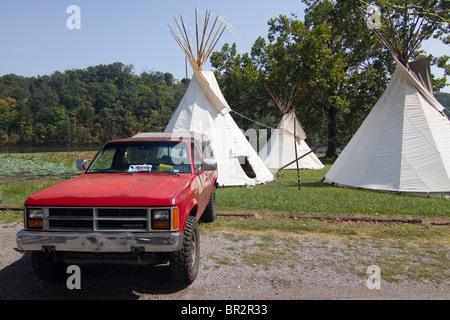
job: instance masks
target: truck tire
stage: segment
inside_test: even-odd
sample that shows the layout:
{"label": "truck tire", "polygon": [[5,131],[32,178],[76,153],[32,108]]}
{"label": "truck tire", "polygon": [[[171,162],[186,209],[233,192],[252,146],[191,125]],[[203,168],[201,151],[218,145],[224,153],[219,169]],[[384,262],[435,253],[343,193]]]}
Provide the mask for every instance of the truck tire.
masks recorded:
{"label": "truck tire", "polygon": [[216,203],[215,190],[213,187],[208,204],[205,209],[200,219],[203,222],[207,223],[214,222],[216,218]]}
{"label": "truck tire", "polygon": [[197,275],[199,267],[200,251],[200,237],[198,227],[198,222],[194,216],[189,216],[187,220],[184,232],[183,247],[179,250],[171,253],[169,263],[170,270],[173,280],[181,284],[191,284],[195,279]]}
{"label": "truck tire", "polygon": [[66,264],[62,262],[55,262],[54,259],[53,254],[49,254],[38,251],[32,251],[31,254],[31,261],[33,270],[36,275],[41,279],[50,282],[56,282],[64,280],[66,276]]}

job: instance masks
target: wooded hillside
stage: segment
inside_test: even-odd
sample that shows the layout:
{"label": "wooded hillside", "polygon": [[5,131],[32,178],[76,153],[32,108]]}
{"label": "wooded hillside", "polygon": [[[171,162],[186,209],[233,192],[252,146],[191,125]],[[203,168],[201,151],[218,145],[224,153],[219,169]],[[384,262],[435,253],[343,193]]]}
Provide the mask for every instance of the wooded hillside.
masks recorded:
{"label": "wooded hillside", "polygon": [[119,62],[113,64],[92,66],[85,69],[71,70],[35,77],[24,77],[11,74],[0,77],[0,145],[78,145],[98,144],[114,138],[128,137],[143,129],[151,131],[162,131],[165,127],[186,90],[186,80],[175,81],[172,74],[159,72],[145,72],[138,76],[133,73],[133,67]]}
{"label": "wooded hillside", "polygon": [[[108,65],[93,66],[80,70],[71,70],[63,72],[55,72],[49,76],[24,77],[11,74],[0,77],[0,145],[79,145],[101,144],[110,139],[128,137],[144,129],[148,131],[163,131],[183,96],[186,89],[186,78],[179,82],[174,79],[172,74],[160,72],[145,72],[138,76],[132,73],[132,67],[118,62]],[[450,93],[440,93],[435,96],[450,111]],[[232,101],[237,97],[226,96],[227,100]],[[236,116],[236,120],[239,124],[243,120]],[[239,111],[245,112],[245,108]]]}

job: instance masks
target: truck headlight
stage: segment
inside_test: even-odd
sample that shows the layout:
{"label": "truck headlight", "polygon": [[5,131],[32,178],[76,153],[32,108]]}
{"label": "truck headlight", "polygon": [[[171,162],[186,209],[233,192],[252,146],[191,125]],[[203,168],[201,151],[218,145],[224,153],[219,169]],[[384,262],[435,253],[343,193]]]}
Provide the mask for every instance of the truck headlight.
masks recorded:
{"label": "truck headlight", "polygon": [[43,227],[43,222],[44,212],[42,208],[31,208],[27,209],[27,226],[28,228],[37,229],[42,229]]}
{"label": "truck headlight", "polygon": [[153,209],[152,212],[152,221],[151,226],[152,224],[152,229],[159,230],[170,230],[171,228],[171,210],[169,209]]}
{"label": "truck headlight", "polygon": [[151,212],[151,228],[154,230],[178,230],[179,226],[179,218],[178,207],[174,207],[170,208],[153,209]]}

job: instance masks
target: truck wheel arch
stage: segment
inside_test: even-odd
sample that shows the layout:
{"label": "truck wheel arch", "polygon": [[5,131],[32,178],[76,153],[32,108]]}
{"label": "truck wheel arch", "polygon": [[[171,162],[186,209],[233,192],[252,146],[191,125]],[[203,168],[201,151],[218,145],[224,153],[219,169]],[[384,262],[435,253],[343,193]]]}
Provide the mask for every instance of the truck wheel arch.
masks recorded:
{"label": "truck wheel arch", "polygon": [[198,206],[196,203],[190,210],[188,216],[192,216],[196,217],[198,210]]}
{"label": "truck wheel arch", "polygon": [[182,213],[180,217],[180,219],[187,219],[188,216],[192,216],[196,217],[196,216],[198,212],[198,204],[196,199],[192,199],[189,203],[185,208],[186,208]]}

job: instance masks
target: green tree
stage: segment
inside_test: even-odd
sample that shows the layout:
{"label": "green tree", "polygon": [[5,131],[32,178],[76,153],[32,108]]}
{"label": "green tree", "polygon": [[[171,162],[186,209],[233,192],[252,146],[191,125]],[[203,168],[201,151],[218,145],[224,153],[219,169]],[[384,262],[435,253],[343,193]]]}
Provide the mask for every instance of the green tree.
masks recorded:
{"label": "green tree", "polygon": [[15,99],[10,97],[6,97],[5,99],[0,99],[0,145],[7,144],[9,141],[10,128],[11,124],[14,120],[17,114],[16,108],[17,104]]}
{"label": "green tree", "polygon": [[[308,2],[304,23],[292,17],[280,16],[269,21],[268,43],[261,37],[256,40],[251,53],[251,61],[259,68],[255,73],[271,87],[297,87],[306,89],[306,95],[296,102],[297,115],[310,136],[317,132],[327,131],[326,136],[321,135],[321,140],[334,137],[337,133],[351,125],[357,123],[373,105],[386,86],[388,69],[392,71],[392,63],[385,63],[390,58],[384,49],[367,30],[363,16],[359,13],[359,1],[337,1],[325,0]],[[227,47],[223,47],[221,59],[211,60],[213,65],[220,70],[227,70],[239,64],[243,74],[247,74],[242,63],[237,63],[232,51],[226,57]],[[328,143],[327,157],[336,157],[336,141]],[[260,112],[269,114],[273,111],[261,106]],[[237,66],[233,73],[239,74]],[[240,85],[247,90],[246,83]],[[225,72],[224,77],[230,77]],[[263,88],[261,81],[258,85]]]}
{"label": "green tree", "polygon": [[[433,38],[438,39],[446,45],[450,45],[450,1],[446,0],[374,0],[365,2],[361,0],[362,7],[361,11],[369,21],[372,31],[389,50],[404,66],[408,67],[411,60],[415,60],[432,56],[425,51],[421,46],[424,41]],[[438,57],[433,57],[432,64],[444,69],[444,75],[450,76],[450,55],[443,55]],[[446,85],[446,77],[433,79],[433,88],[436,93]]]}
{"label": "green tree", "polygon": [[[247,119],[249,118],[272,127],[276,127],[278,111],[274,108],[267,108],[270,103],[270,96],[265,88],[266,79],[266,75],[259,61],[255,59],[257,55],[245,53],[241,55],[237,53],[235,42],[231,46],[228,44],[224,44],[220,52],[213,52],[210,59],[211,65],[217,69],[216,76],[220,84],[223,93],[233,110],[248,117],[245,118],[238,115],[233,117],[240,128],[259,127],[256,123]],[[258,45],[258,41],[254,44],[254,48]]]}

